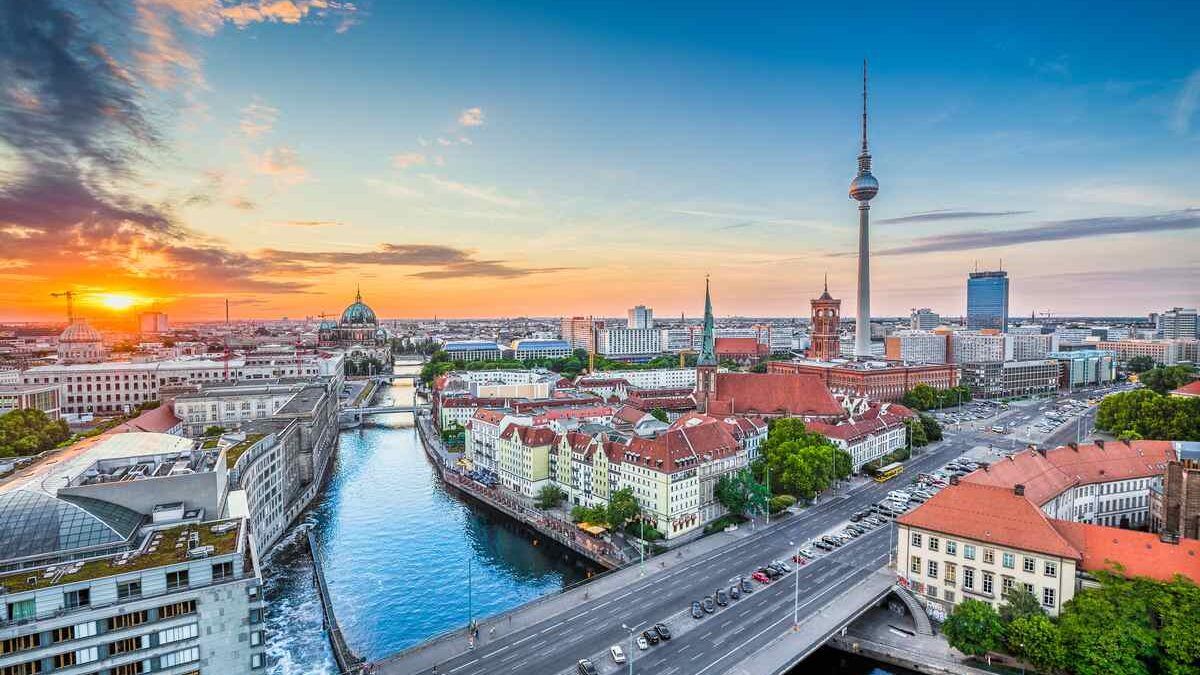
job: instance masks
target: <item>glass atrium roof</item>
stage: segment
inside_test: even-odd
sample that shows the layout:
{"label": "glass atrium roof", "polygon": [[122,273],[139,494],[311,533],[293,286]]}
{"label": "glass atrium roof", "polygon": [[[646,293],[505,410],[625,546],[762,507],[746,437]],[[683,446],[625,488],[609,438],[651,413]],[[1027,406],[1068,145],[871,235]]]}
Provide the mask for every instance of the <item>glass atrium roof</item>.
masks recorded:
{"label": "glass atrium roof", "polygon": [[86,497],[57,498],[44,493],[25,490],[14,490],[0,494],[0,560],[52,554],[107,544],[116,544],[126,541],[136,530],[142,519],[141,515],[125,507]]}

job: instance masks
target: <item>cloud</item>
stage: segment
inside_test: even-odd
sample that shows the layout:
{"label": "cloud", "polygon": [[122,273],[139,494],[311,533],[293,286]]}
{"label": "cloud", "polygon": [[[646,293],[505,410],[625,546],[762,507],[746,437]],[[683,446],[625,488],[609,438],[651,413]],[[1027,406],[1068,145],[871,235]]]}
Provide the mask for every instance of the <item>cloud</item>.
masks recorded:
{"label": "cloud", "polygon": [[275,223],[277,225],[295,227],[302,227],[306,228],[317,227],[323,227],[340,226],[344,224],[340,222],[332,220],[289,220]]}
{"label": "cloud", "polygon": [[494,187],[473,186],[441,178],[428,174],[423,174],[420,176],[436,187],[444,191],[488,202],[496,205],[517,208],[521,206],[521,201],[501,194]]}
{"label": "cloud", "polygon": [[450,146],[454,144],[452,140],[441,137],[438,137],[436,140],[437,143],[442,146]]}
{"label": "cloud", "polygon": [[511,278],[576,269],[572,267],[517,268],[508,265],[501,261],[474,261],[466,263],[452,265],[440,270],[432,270],[420,272],[408,275],[415,278],[430,279],[446,279],[468,277]]}
{"label": "cloud", "polygon": [[392,161],[392,165],[398,169],[406,169],[413,166],[424,164],[426,161],[426,157],[424,154],[413,152],[401,153],[393,156]]}
{"label": "cloud", "polygon": [[468,127],[475,127],[484,125],[484,113],[482,109],[478,107],[473,107],[462,111],[458,118],[458,122],[461,126]]}
{"label": "cloud", "polygon": [[271,131],[278,117],[278,109],[269,105],[255,97],[252,102],[243,108],[239,127],[243,135],[250,138],[255,138]]}
{"label": "cloud", "polygon": [[502,260],[476,260],[470,251],[449,246],[433,244],[400,244],[384,243],[374,250],[364,251],[292,251],[268,249],[259,252],[259,257],[269,264],[308,265],[323,267],[354,265],[375,265],[409,267],[427,267],[436,268],[412,273],[411,277],[426,279],[442,279],[462,277],[512,278],[571,269],[566,267],[529,268],[516,266]]}
{"label": "cloud", "polygon": [[934,210],[936,211],[923,212],[901,217],[883,219],[874,221],[881,224],[894,223],[923,222],[947,220],[953,220],[998,217],[1029,214],[1033,211],[996,211],[992,212],[978,211],[966,211]]}
{"label": "cloud", "polygon": [[257,173],[273,177],[276,181],[286,184],[298,184],[308,180],[309,174],[295,150],[287,146],[280,146],[268,150],[262,154],[253,157],[253,168]]}
{"label": "cloud", "polygon": [[1123,217],[1114,216],[1052,221],[1014,230],[994,230],[941,234],[920,238],[912,244],[879,251],[876,255],[882,256],[982,249],[1049,241],[1058,241],[1132,233],[1143,234],[1154,232],[1200,229],[1200,209],[1187,209],[1155,215]]}
{"label": "cloud", "polygon": [[328,14],[336,14],[340,20],[335,32],[342,33],[358,22],[354,14],[358,8],[352,3],[329,0],[259,0],[255,2],[244,2],[221,8],[220,13],[221,17],[229,21],[239,28],[244,28],[254,23],[273,22],[288,24],[298,24],[311,13],[324,17]]}
{"label": "cloud", "polygon": [[1196,69],[1187,78],[1175,102],[1169,123],[1171,128],[1175,133],[1183,135],[1190,131],[1192,118],[1200,103],[1200,69]]}

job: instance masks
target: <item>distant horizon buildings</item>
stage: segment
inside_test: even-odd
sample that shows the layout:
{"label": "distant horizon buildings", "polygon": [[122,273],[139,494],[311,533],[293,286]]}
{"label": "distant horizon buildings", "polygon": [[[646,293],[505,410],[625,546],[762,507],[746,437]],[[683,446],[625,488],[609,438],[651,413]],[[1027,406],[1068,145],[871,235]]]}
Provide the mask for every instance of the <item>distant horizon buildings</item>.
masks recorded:
{"label": "distant horizon buildings", "polygon": [[642,305],[638,305],[628,310],[627,328],[634,329],[648,330],[654,327],[653,309]]}
{"label": "distant horizon buildings", "polygon": [[941,322],[941,316],[927,307],[925,308],[913,309],[910,314],[910,328],[914,330],[932,330],[938,327]]}
{"label": "distant horizon buildings", "polygon": [[1155,321],[1155,327],[1159,337],[1166,339],[1197,339],[1200,335],[1200,325],[1196,308],[1189,308],[1174,307],[1170,310],[1158,314]]}
{"label": "distant horizon buildings", "polygon": [[967,284],[967,309],[966,326],[968,330],[995,329],[1006,333],[1009,316],[1009,281],[1007,272],[1000,270],[994,271],[976,271],[969,273]]}

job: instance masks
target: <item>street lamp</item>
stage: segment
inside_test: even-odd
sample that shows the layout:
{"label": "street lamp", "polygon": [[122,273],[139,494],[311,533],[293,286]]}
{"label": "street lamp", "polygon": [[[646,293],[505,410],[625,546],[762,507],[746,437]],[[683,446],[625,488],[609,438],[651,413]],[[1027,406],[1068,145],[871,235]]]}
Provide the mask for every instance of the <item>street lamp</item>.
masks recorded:
{"label": "street lamp", "polygon": [[630,627],[623,623],[621,628],[628,630],[630,634],[629,654],[627,655],[628,671],[629,675],[632,675],[633,671],[633,661],[635,652],[634,635],[635,628]]}
{"label": "street lamp", "polygon": [[[796,567],[793,574],[795,578],[794,593],[793,626],[793,632],[798,631],[798,598],[799,576],[799,572],[800,546],[796,547],[796,557],[792,559]],[[795,546],[794,542],[789,542],[789,546]]]}

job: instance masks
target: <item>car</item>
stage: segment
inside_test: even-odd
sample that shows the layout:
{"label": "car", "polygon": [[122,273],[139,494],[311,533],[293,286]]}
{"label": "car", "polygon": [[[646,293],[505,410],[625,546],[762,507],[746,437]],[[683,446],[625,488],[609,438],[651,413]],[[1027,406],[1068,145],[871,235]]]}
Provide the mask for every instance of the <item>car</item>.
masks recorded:
{"label": "car", "polygon": [[703,612],[699,601],[693,601],[691,605],[691,614],[695,619],[699,619],[703,617]]}
{"label": "car", "polygon": [[790,572],[791,568],[785,563],[782,561],[778,560],[772,562],[772,565],[785,574]]}
{"label": "car", "polygon": [[655,624],[653,628],[661,638],[663,640],[671,640],[671,633],[668,627],[665,623],[660,622]]}
{"label": "car", "polygon": [[800,554],[796,554],[792,556],[792,561],[798,565],[802,566],[806,564],[809,560],[809,559]]}
{"label": "car", "polygon": [[776,568],[770,566],[766,566],[758,570],[765,574],[773,580],[784,575]]}
{"label": "car", "polygon": [[872,515],[867,517],[865,521],[876,527],[883,525],[883,520],[876,516]]}
{"label": "car", "polygon": [[706,613],[711,613],[715,612],[715,606],[713,598],[710,596],[706,596],[703,601],[702,605],[703,609]]}
{"label": "car", "polygon": [[724,607],[728,605],[728,596],[724,589],[718,589],[715,594],[716,600],[717,605]]}
{"label": "car", "polygon": [[593,663],[587,659],[580,659],[577,663],[577,670],[580,675],[598,675],[598,671]]}
{"label": "car", "polygon": [[753,593],[753,586],[748,579],[743,577],[740,581],[741,589],[743,593]]}
{"label": "car", "polygon": [[619,645],[612,645],[610,648],[610,654],[614,663],[619,664],[625,663],[627,659],[622,649]]}
{"label": "car", "polygon": [[859,531],[848,528],[842,531],[842,536],[847,536],[850,538],[857,538],[861,534]]}
{"label": "car", "polygon": [[752,574],[752,579],[761,583],[765,584],[769,584],[771,580],[767,575],[760,571],[757,571]]}
{"label": "car", "polygon": [[735,600],[740,600],[741,594],[740,585],[734,584],[729,587],[728,592],[730,599]]}
{"label": "car", "polygon": [[807,559],[811,559],[816,556],[813,551],[809,547],[804,547],[800,549],[799,554],[803,557]]}
{"label": "car", "polygon": [[660,641],[660,637],[656,631],[651,628],[643,631],[642,635],[651,645],[655,645]]}
{"label": "car", "polygon": [[818,540],[814,542],[814,546],[819,549],[827,552],[833,550],[834,547],[822,540]]}
{"label": "car", "polygon": [[636,643],[640,651],[648,649],[649,645],[648,640],[644,637],[639,635],[636,639]]}
{"label": "car", "polygon": [[821,540],[822,541],[834,547],[840,547],[843,542],[835,537],[828,535],[824,535]]}
{"label": "car", "polygon": [[864,514],[860,511],[861,512],[856,512],[849,517],[850,522],[858,522],[864,518]]}

